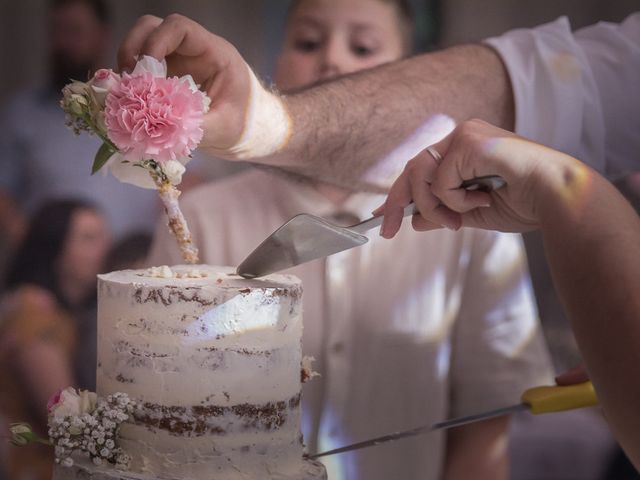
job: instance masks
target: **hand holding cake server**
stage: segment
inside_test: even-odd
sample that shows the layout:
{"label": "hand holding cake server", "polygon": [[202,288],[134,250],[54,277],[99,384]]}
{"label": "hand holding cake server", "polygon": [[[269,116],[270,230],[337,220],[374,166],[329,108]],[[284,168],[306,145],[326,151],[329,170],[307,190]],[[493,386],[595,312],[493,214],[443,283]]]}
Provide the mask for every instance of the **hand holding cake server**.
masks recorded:
{"label": "hand holding cake server", "polygon": [[[637,377],[640,360],[640,296],[636,295],[640,284],[640,258],[635,252],[640,239],[640,220],[631,207],[604,178],[574,158],[475,120],[461,125],[449,136],[434,146],[435,156],[426,151],[411,161],[394,185],[381,212],[385,215],[382,235],[389,238],[397,231],[401,209],[413,199],[422,215],[414,217],[415,229],[475,227],[515,231],[541,229],[557,288],[562,297],[599,398],[618,439],[635,465],[640,465],[640,416],[637,407],[640,396],[640,386],[629,380]],[[211,111],[205,116],[203,148],[227,159],[245,159],[288,168],[351,187],[382,159],[379,154],[398,144],[434,114],[444,112],[455,121],[478,117],[502,128],[513,129],[515,119],[514,98],[524,99],[522,90],[513,92],[503,62],[493,49],[483,45],[464,46],[395,63],[330,82],[284,98],[264,89],[232,45],[192,21],[175,15],[164,20],[148,16],[141,19],[127,37],[119,53],[120,65],[129,68],[137,55],[146,54],[166,59],[172,74],[190,73],[212,99]],[[637,25],[640,15],[634,14],[618,29],[607,32],[621,52],[638,61]],[[463,180],[485,175],[501,175],[508,186],[490,194],[461,191],[458,187]],[[621,149],[629,156],[638,134],[629,133],[631,122],[624,122],[624,129],[609,129],[609,140],[624,131],[629,142]],[[618,108],[623,118],[639,103],[632,99],[625,103],[602,102],[602,109]],[[625,78],[633,83],[638,71],[632,66]],[[463,101],[455,100],[462,91],[468,92]],[[340,153],[326,160],[326,151]],[[376,187],[375,179],[364,184]],[[615,43],[623,36],[629,41]]]}

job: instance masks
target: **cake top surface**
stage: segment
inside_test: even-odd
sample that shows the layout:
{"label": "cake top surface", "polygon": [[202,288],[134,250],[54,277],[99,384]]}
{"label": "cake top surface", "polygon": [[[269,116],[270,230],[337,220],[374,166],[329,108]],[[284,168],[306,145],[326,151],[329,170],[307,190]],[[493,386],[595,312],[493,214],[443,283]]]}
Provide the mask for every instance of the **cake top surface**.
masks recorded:
{"label": "cake top surface", "polygon": [[297,277],[291,275],[275,274],[253,279],[245,279],[236,274],[234,268],[198,264],[200,265],[183,265],[152,267],[147,269],[127,270],[116,271],[104,274],[98,275],[99,280],[123,284],[138,285],[142,284],[153,287],[173,286],[177,287],[198,286],[216,286],[220,288],[242,289],[247,288],[260,288],[264,289],[279,288],[288,288],[300,286],[301,282]]}

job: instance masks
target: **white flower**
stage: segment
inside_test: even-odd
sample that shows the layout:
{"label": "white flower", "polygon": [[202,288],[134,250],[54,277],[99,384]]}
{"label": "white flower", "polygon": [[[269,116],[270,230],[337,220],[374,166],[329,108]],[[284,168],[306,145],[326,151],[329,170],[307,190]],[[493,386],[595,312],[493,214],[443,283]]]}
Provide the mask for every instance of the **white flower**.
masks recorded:
{"label": "white flower", "polygon": [[87,390],[81,390],[79,394],[80,400],[80,410],[81,414],[91,414],[95,410],[97,402],[97,395],[95,392],[91,392]]}
{"label": "white flower", "polygon": [[91,413],[95,408],[97,396],[94,392],[82,391],[79,393],[72,387],[68,387],[60,393],[57,403],[51,406],[50,413],[50,418],[54,421],[49,423],[55,425],[60,422],[64,428],[69,428],[69,422],[63,420],[67,417],[77,417],[87,413]]}
{"label": "white flower", "polygon": [[68,468],[73,466],[74,462],[72,458],[70,457],[65,457],[67,458],[63,459],[61,463],[62,465],[63,466]]}
{"label": "white flower", "polygon": [[147,55],[143,55],[143,57],[138,59],[135,67],[131,75],[139,75],[145,72],[151,73],[154,77],[161,78],[166,78],[167,74],[167,66],[165,60],[159,61],[155,58]]}
{"label": "white flower", "polygon": [[[174,160],[170,160],[161,164],[162,169],[172,185],[177,185],[181,182],[185,169],[184,165],[180,161]],[[189,159],[186,159],[185,162],[186,163]]]}
{"label": "white flower", "polygon": [[142,167],[125,160],[121,154],[117,153],[112,155],[105,165],[106,168],[102,171],[109,171],[115,177],[122,182],[132,184],[141,188],[154,189],[158,188],[150,175],[149,171]]}
{"label": "white flower", "polygon": [[103,462],[101,458],[99,457],[94,457],[92,461],[93,461],[94,465],[98,466],[102,465]]}
{"label": "white flower", "polygon": [[50,412],[50,416],[55,420],[56,420],[64,426],[64,417],[77,416],[82,414],[80,397],[73,387],[68,387],[61,392],[58,402],[51,407]]}
{"label": "white flower", "polygon": [[67,97],[71,95],[71,94],[86,95],[88,88],[86,82],[74,81],[65,86],[63,89],[63,96]]}
{"label": "white flower", "polygon": [[92,90],[96,102],[100,107],[104,108],[107,95],[112,88],[120,82],[120,75],[108,69],[99,69],[94,75],[94,76],[88,83]]}
{"label": "white flower", "polygon": [[13,435],[30,434],[32,431],[29,425],[27,424],[22,423],[18,423],[11,426],[10,430]]}
{"label": "white flower", "polygon": [[[157,189],[157,186],[147,169],[138,164],[127,161],[120,153],[113,154],[105,165],[106,169],[104,171],[109,171],[115,177],[122,182],[131,184],[142,188],[151,189]],[[171,184],[176,185],[180,183],[185,169],[184,165],[191,159],[185,157],[182,161],[172,160],[160,164],[162,170],[167,177]]]}

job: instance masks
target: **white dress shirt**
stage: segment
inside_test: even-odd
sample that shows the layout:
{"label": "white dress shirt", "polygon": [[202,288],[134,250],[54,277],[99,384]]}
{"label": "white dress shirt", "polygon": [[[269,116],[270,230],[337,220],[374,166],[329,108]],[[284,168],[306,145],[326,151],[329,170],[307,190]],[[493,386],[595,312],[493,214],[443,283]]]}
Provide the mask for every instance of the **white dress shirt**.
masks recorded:
{"label": "white dress shirt", "polygon": [[487,41],[501,56],[508,70],[514,93],[516,112],[516,133],[572,155],[612,178],[640,169],[640,12],[631,15],[620,24],[602,22],[572,33],[567,17],[533,29],[518,29]]}
{"label": "white dress shirt", "polygon": [[[303,386],[303,432],[310,452],[324,450],[376,436],[515,403],[524,389],[535,384],[551,382],[550,365],[538,323],[520,237],[516,235],[466,229],[456,232],[441,230],[418,235],[407,223],[393,241],[384,240],[373,230],[366,245],[289,270],[302,279],[304,287],[304,354],[316,357],[315,369],[322,375]],[[257,169],[187,193],[182,204],[203,263],[237,265],[268,235],[296,213],[306,212],[329,218],[343,217],[364,218],[385,199],[381,195],[355,194],[339,209],[313,188]],[[442,474],[445,434],[435,433],[325,459],[331,480],[437,480]],[[165,225],[159,225],[149,262],[155,265],[182,263],[179,252]]]}

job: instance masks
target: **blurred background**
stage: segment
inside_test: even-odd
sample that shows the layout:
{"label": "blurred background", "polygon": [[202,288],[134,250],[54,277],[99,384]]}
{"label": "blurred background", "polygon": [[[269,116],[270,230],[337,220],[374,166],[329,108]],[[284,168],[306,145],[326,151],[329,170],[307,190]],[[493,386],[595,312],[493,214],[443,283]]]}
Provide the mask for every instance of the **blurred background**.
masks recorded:
{"label": "blurred background", "polygon": [[[568,15],[575,29],[600,21],[620,21],[629,13],[638,8],[638,0],[539,0],[533,3],[514,0],[412,0],[416,14],[417,38],[416,44],[419,50],[476,41],[489,36],[497,35],[513,28],[533,26],[550,21],[562,15]],[[189,16],[232,42],[257,72],[268,77],[271,73],[281,40],[284,17],[288,4],[288,0],[220,0],[216,1],[196,0],[137,0],[131,1],[111,0],[106,2],[109,7],[112,27],[112,43],[107,65],[114,65],[116,44],[139,16],[148,13],[162,17],[175,12]],[[0,103],[15,89],[41,81],[47,71],[47,27],[49,2],[45,0],[1,0],[0,5],[0,60],[4,66],[11,66],[11,75],[6,72],[0,79]]]}
{"label": "blurred background", "polygon": [[[618,22],[640,6],[639,0],[540,0],[533,2],[513,0],[413,0],[416,30],[416,51],[427,51],[490,37],[514,28],[536,26],[566,14],[575,29],[600,21]],[[104,42],[99,49],[99,66],[114,67],[117,45],[139,16],[150,13],[161,17],[171,13],[180,13],[192,18],[230,41],[263,78],[270,79],[281,42],[288,0],[215,0],[109,0],[102,24],[106,25]],[[516,480],[589,480],[639,478],[624,463],[598,411],[572,413],[547,419],[520,419],[514,423],[512,446],[512,477]],[[28,111],[32,106],[24,96],[27,91],[36,92],[50,81],[55,61],[50,54],[52,21],[49,0],[0,0],[0,109],[5,113],[2,134],[19,123],[28,123],[31,117],[11,112]],[[84,264],[107,261],[112,269],[135,265],[146,254],[153,225],[159,213],[155,200],[148,195],[133,199],[126,192],[122,197],[127,205],[139,207],[128,212],[130,222],[101,215],[89,204],[57,205],[56,215],[66,223],[65,235],[80,225],[87,230],[79,233],[84,242],[75,261]],[[51,219],[52,211],[43,213],[39,208],[65,189],[47,189],[47,177],[34,179],[10,178],[6,165],[0,175],[0,270],[3,277],[15,259],[15,252],[29,224],[37,213]],[[571,333],[552,288],[539,237],[532,233],[525,239],[542,322],[557,372],[580,363]],[[219,161],[199,159],[193,177],[186,180],[186,187],[232,174],[238,169]],[[619,186],[637,206],[639,183],[636,176],[618,180]],[[119,197],[122,186],[99,179],[100,188],[106,188],[105,195]],[[80,302],[71,309],[77,315],[93,315],[94,304]],[[85,372],[75,372],[91,386],[94,363],[82,362]],[[95,213],[94,223],[77,220],[79,211]],[[50,142],[55,143],[60,121],[51,120]],[[75,197],[101,203],[79,189],[69,191]],[[82,159],[78,170],[82,176],[88,175],[90,160]],[[7,394],[11,384],[0,380],[0,395]],[[43,113],[42,125],[60,113]],[[84,359],[96,358],[89,346]],[[95,253],[91,259],[81,254],[87,249]],[[37,252],[44,248],[36,243],[30,247]],[[95,331],[79,332],[89,339]],[[95,144],[87,143],[87,151],[95,151]],[[11,147],[0,141],[4,152]],[[84,275],[91,279],[95,272],[89,271]],[[36,133],[48,136],[41,128]]]}

